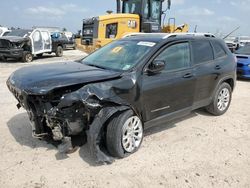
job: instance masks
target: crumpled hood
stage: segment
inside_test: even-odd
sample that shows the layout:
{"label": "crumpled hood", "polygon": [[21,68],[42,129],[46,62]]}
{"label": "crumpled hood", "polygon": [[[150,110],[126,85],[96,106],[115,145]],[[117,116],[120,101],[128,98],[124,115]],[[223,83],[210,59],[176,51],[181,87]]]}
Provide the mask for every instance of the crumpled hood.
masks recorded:
{"label": "crumpled hood", "polygon": [[30,40],[28,39],[30,38],[26,38],[15,36],[2,36],[4,37],[0,37],[0,40],[5,40],[15,43],[20,43],[26,41]]}
{"label": "crumpled hood", "polygon": [[27,67],[22,68],[14,72],[10,77],[7,82],[12,85],[12,87],[25,92],[29,94],[45,94],[49,92],[54,89],[73,85],[82,84],[86,84],[92,82],[96,82],[104,80],[112,79],[120,76],[121,73],[113,71],[101,69],[90,66],[77,62],[66,62],[64,63],[57,63],[44,65],[40,65]]}

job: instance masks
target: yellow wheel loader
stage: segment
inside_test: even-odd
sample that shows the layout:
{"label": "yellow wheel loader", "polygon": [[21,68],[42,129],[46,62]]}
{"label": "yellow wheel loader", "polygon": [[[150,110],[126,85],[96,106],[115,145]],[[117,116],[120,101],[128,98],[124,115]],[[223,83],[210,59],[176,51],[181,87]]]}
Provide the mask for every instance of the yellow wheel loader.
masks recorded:
{"label": "yellow wheel loader", "polygon": [[[78,42],[78,47],[88,52],[93,51],[109,43],[114,40],[120,39],[125,35],[131,33],[137,33],[139,32],[150,33],[169,32],[167,33],[178,32],[188,32],[188,25],[185,24],[181,27],[176,27],[174,19],[174,25],[170,25],[170,18],[168,25],[162,27],[162,16],[165,12],[162,5],[165,0],[121,0],[117,0],[117,13],[115,14],[110,13],[106,15],[95,17],[88,19],[83,19],[82,32],[82,37],[80,42]],[[168,6],[168,10],[171,4],[171,0],[167,0]]]}

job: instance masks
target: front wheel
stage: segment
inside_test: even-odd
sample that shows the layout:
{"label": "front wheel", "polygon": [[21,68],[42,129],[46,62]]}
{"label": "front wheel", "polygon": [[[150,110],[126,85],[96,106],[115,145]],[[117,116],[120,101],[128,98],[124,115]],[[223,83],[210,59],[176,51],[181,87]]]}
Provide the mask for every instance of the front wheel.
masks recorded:
{"label": "front wheel", "polygon": [[29,62],[27,63],[32,62],[33,58],[33,54],[32,56],[31,52],[25,51],[24,53],[23,51],[22,61],[25,62]]}
{"label": "front wheel", "polygon": [[143,128],[142,123],[139,117],[134,114],[132,110],[129,110],[117,115],[112,119],[108,125],[107,130],[106,140],[107,148],[110,154],[114,157],[123,158],[137,151],[139,148],[142,142],[143,138]]}
{"label": "front wheel", "polygon": [[217,90],[213,98],[213,99],[212,103],[208,106],[206,108],[207,111],[212,114],[218,116],[223,115],[228,109],[230,105],[232,96],[232,90],[231,86],[227,83],[222,83]]}

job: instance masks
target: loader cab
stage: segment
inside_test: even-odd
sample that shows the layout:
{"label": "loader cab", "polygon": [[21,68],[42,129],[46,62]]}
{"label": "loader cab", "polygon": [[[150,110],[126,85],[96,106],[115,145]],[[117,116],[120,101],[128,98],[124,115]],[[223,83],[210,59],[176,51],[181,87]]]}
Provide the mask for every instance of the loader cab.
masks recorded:
{"label": "loader cab", "polygon": [[162,8],[162,4],[164,0],[122,0],[122,13],[138,14],[140,16],[141,22],[140,28],[141,32],[151,33],[156,32],[160,32],[161,30],[161,24]]}

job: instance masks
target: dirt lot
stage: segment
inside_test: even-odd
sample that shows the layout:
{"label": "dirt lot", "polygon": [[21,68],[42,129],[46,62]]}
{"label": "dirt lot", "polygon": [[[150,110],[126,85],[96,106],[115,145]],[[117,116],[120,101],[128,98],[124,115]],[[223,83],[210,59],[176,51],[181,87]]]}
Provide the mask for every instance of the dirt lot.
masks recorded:
{"label": "dirt lot", "polygon": [[[117,160],[111,165],[96,166],[88,151],[87,145],[85,145],[76,152],[68,156],[59,154],[54,146],[48,143],[32,138],[31,131],[27,115],[23,109],[19,110],[15,107],[16,101],[6,87],[5,82],[8,76],[15,70],[23,66],[28,66],[31,64],[16,63],[11,61],[7,63],[0,63],[0,140],[0,187],[88,187],[200,187],[250,187],[250,117],[249,113],[250,99],[250,81],[238,81],[236,90],[233,95],[233,99],[232,104],[229,110],[224,116],[218,117],[211,116],[202,110],[196,111],[186,117],[170,123],[148,130],[141,148],[138,152],[127,158],[122,160]],[[31,63],[33,65],[78,58],[85,55],[78,51],[67,51],[63,58],[48,57],[41,59],[37,59]]]}

